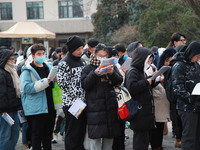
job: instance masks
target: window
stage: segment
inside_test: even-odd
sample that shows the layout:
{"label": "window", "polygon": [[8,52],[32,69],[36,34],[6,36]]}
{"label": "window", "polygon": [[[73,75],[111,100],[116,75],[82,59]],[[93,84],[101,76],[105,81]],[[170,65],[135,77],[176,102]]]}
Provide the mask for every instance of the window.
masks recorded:
{"label": "window", "polygon": [[44,18],[43,3],[44,2],[28,2],[26,3],[27,7],[27,19],[42,19]]}
{"label": "window", "polygon": [[59,6],[59,18],[74,18],[83,17],[83,0],[69,0],[65,1],[60,1],[58,2]]}
{"label": "window", "polygon": [[12,3],[0,3],[0,20],[12,20]]}

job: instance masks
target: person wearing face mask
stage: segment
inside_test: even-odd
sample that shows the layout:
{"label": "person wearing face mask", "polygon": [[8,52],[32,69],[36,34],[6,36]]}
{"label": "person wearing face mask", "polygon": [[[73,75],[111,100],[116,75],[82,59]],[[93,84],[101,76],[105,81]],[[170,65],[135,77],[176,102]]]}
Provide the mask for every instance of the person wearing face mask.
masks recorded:
{"label": "person wearing face mask", "polygon": [[21,97],[24,113],[27,118],[28,122],[28,126],[30,127],[31,131],[31,139],[32,149],[35,150],[40,150],[41,148],[41,143],[44,150],[48,150],[52,149],[51,146],[51,139],[55,122],[56,112],[54,108],[53,99],[52,93],[53,83],[49,77],[48,79],[48,75],[50,71],[51,67],[46,63],[45,62],[46,59],[45,54],[45,47],[41,44],[36,44],[31,47],[31,52],[33,60],[32,62],[28,63],[25,64],[22,68],[22,72],[20,76]]}
{"label": "person wearing face mask", "polygon": [[95,50],[95,54],[92,54],[90,58],[90,64],[85,67],[82,72],[81,79],[82,87],[86,92],[87,112],[87,116],[88,134],[90,141],[90,150],[111,150],[113,143],[113,138],[119,137],[121,133],[120,129],[120,125],[118,113],[118,106],[116,96],[112,95],[111,91],[114,90],[113,86],[121,85],[123,78],[116,67],[111,68],[107,70],[107,72],[103,74],[98,71],[98,66],[99,68],[101,61],[98,59],[103,58],[110,56],[109,55],[106,45],[99,43]]}
{"label": "person wearing face mask", "polygon": [[131,122],[130,127],[133,131],[134,132],[133,141],[133,149],[136,150],[148,150],[149,142],[150,144],[151,130],[156,127],[155,124],[154,105],[154,101],[152,93],[152,90],[153,82],[152,78],[148,78],[146,73],[148,68],[150,67],[149,62],[151,65],[149,58],[151,58],[153,52],[148,49],[144,47],[139,47],[134,50],[131,65],[134,68],[129,71],[128,69],[125,79],[125,86],[129,91],[131,95],[131,96],[134,100],[138,101],[138,111],[137,113]]}
{"label": "person wearing face mask", "polygon": [[183,131],[182,130],[181,149],[184,150],[199,150],[200,148],[200,96],[198,95],[192,95],[192,92],[196,84],[200,82],[200,64],[199,66],[198,62],[200,59],[200,42],[196,41],[192,41],[188,46],[185,51],[183,55],[183,59],[175,63],[172,69],[172,85],[175,97],[176,97],[176,108],[181,119],[182,123]]}
{"label": "person wearing face mask", "polygon": [[[14,53],[11,51],[7,49],[3,49],[1,50],[0,51],[0,80],[1,78],[0,85],[0,150],[14,150],[18,140],[20,128],[19,127],[19,122],[17,112],[21,107],[20,95],[19,78],[16,71],[14,67],[15,57]],[[3,113],[7,113],[14,121],[14,125],[11,126],[5,121],[3,117],[2,118]]]}

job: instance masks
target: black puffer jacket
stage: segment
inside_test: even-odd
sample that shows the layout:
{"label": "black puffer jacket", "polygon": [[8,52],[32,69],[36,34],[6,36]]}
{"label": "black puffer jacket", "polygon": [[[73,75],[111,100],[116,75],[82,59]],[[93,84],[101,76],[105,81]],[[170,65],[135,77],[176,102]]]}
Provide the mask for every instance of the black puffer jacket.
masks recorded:
{"label": "black puffer jacket", "polygon": [[144,64],[147,57],[152,53],[149,49],[142,47],[141,48],[137,48],[133,53],[132,64],[130,65],[134,67],[137,68],[132,70],[127,74],[126,79],[126,86],[130,93],[133,99],[138,101],[138,102],[141,107],[135,117],[131,122],[131,129],[136,130],[145,130],[155,128],[155,124],[154,105],[153,98],[152,94],[151,87],[148,82],[146,78],[146,76],[143,70],[144,70]]}
{"label": "black puffer jacket", "polygon": [[95,71],[96,67],[90,64],[91,65],[88,65],[83,69],[81,78],[82,82],[82,88],[86,90],[87,112],[87,118],[88,130],[89,138],[93,139],[104,138],[113,138],[119,136],[121,132],[120,131],[120,126],[118,112],[118,107],[116,98],[111,92],[113,89],[114,91],[113,86],[119,85],[123,82],[123,78],[117,69],[118,68],[114,68],[114,70],[113,74],[109,75],[108,76],[110,82],[102,82],[102,77],[97,75],[96,75]]}
{"label": "black puffer jacket", "polygon": [[19,98],[17,98],[16,93],[13,82],[12,78],[9,72],[7,72],[4,68],[9,58],[13,53],[12,51],[5,49],[1,50],[0,51],[0,112],[11,112],[19,110],[21,105],[21,102]]}
{"label": "black puffer jacket", "polygon": [[200,112],[200,96],[196,96],[192,95],[191,94],[196,84],[200,82],[200,66],[196,61],[195,63],[191,62],[191,58],[196,55],[199,54],[200,54],[200,42],[192,42],[188,47],[185,52],[181,61],[176,62],[172,70],[172,80],[173,90],[177,100],[177,109],[180,110],[190,112]]}

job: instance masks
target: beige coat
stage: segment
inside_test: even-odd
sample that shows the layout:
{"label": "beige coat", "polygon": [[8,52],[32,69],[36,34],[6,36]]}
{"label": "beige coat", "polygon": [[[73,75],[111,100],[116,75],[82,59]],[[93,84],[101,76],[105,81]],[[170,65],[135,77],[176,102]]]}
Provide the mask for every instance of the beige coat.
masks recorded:
{"label": "beige coat", "polygon": [[[166,94],[165,90],[161,83],[160,83],[154,88],[153,89],[153,94],[155,106],[155,114],[156,122],[168,122],[170,119],[170,105],[168,100]],[[153,74],[153,70],[151,66],[147,71],[148,72],[146,72],[148,76],[151,76]],[[158,78],[155,80],[159,80],[159,76]]]}

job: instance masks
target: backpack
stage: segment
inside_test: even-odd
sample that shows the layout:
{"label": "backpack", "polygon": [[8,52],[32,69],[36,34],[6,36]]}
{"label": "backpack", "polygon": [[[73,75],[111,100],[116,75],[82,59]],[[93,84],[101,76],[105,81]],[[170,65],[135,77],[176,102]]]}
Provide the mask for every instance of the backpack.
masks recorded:
{"label": "backpack", "polygon": [[172,82],[172,71],[173,65],[168,71],[164,73],[165,81],[164,82],[164,86],[166,93],[167,98],[170,103],[176,103],[176,98],[174,94]]}

